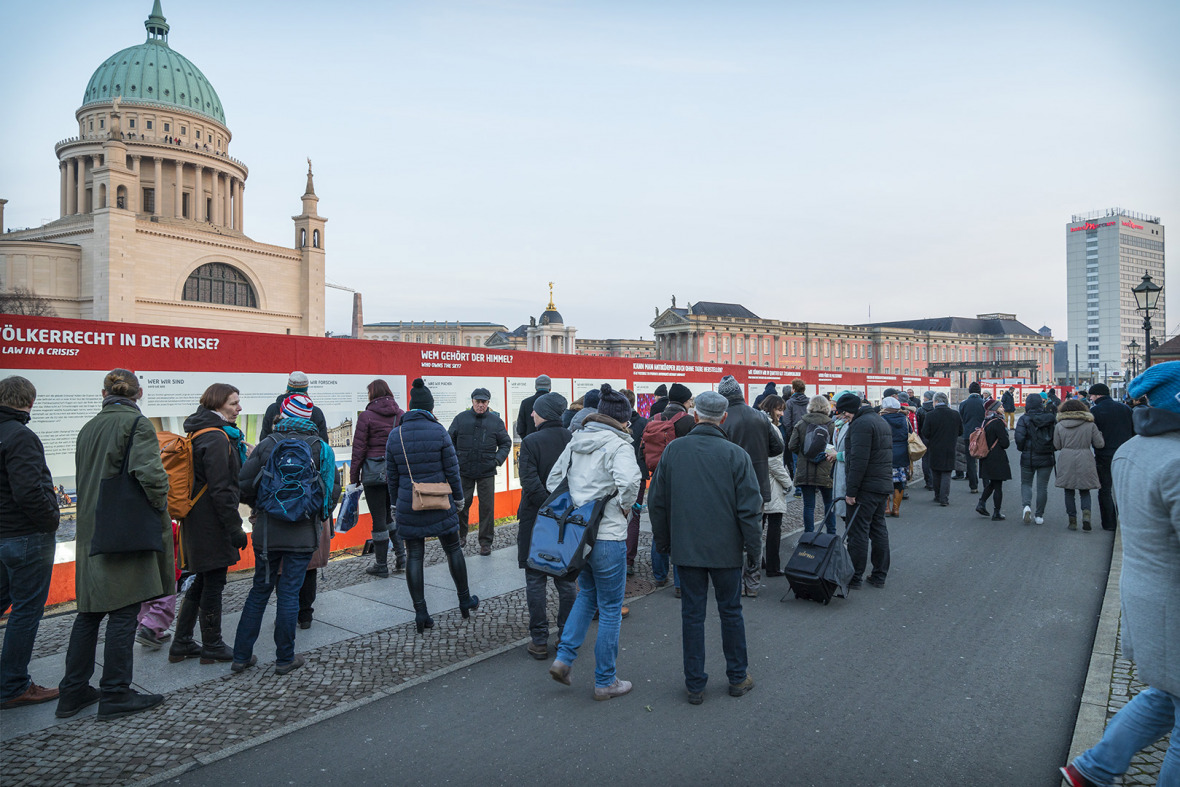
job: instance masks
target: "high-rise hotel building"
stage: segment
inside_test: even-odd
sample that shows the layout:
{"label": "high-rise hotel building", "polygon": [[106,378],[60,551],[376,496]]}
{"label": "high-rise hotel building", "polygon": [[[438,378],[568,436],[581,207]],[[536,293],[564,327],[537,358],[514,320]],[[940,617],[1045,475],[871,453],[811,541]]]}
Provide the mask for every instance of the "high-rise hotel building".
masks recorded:
{"label": "high-rise hotel building", "polygon": [[[1133,289],[1148,272],[1156,284],[1164,287],[1165,237],[1160,218],[1117,208],[1072,217],[1066,228],[1068,333],[1069,368],[1071,375],[1079,371],[1083,378],[1130,370],[1129,343],[1134,339],[1141,346],[1144,341],[1142,313],[1137,312]],[[1165,293],[1161,293],[1157,311],[1152,315],[1153,333],[1163,340],[1166,324]]]}

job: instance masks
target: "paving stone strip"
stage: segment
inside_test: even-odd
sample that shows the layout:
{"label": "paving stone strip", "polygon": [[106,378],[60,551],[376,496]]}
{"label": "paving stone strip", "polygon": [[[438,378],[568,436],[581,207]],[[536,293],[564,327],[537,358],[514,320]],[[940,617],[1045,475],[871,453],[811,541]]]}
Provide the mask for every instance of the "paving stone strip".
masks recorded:
{"label": "paving stone strip", "polygon": [[[1122,647],[1122,633],[1120,625],[1116,643],[1115,655],[1107,713],[1108,724],[1115,714],[1137,694],[1147,686],[1137,679],[1137,671],[1133,662],[1124,657]],[[1141,751],[1133,758],[1127,771],[1120,783],[1126,785],[1153,785],[1157,783],[1163,760],[1168,748],[1170,734],[1155,744]]]}

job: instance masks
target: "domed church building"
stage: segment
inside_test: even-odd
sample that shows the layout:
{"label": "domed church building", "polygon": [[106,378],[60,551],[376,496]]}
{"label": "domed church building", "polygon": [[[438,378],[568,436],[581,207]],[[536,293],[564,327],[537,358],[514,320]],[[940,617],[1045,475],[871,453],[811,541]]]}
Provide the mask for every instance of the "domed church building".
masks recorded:
{"label": "domed church building", "polygon": [[91,319],[324,336],[325,218],[318,216],[310,160],[301,214],[294,217],[293,247],[257,243],[245,234],[246,164],[230,156],[231,133],[217,92],[198,67],[168,44],[169,26],[157,0],[145,25],[146,41],[108,56],[92,74],[76,114],[77,134],[56,144],[60,181],[60,218],[37,228],[5,233],[0,239],[0,284],[7,290],[22,287],[47,300],[58,316]]}

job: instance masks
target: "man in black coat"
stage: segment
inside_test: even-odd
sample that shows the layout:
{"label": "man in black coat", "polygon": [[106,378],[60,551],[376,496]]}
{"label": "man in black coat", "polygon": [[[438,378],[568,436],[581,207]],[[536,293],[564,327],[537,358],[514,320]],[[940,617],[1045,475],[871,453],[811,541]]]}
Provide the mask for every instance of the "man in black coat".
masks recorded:
{"label": "man in black coat", "polygon": [[[294,371],[289,374],[286,392],[278,396],[275,402],[268,407],[263,417],[259,437],[259,442],[273,432],[275,423],[278,419],[283,401],[292,394],[308,395],[309,381],[307,375],[300,371]],[[314,406],[310,420],[315,424],[320,439],[327,443],[329,439],[325,416],[319,406]]]}
{"label": "man in black coat", "polygon": [[1015,429],[1015,417],[1016,407],[1013,387],[1009,387],[1003,394],[1001,398],[1001,403],[1007,428],[1011,429]]}
{"label": "man in black coat", "polygon": [[494,493],[497,468],[504,463],[511,449],[511,439],[500,416],[490,409],[490,392],[484,388],[477,388],[471,393],[472,407],[458,414],[453,420],[448,430],[458,458],[463,489],[463,496],[467,504],[467,510],[461,514],[459,533],[460,542],[464,543],[467,538],[473,493],[479,497],[478,539],[482,556],[490,556],[494,533]]}
{"label": "man in black coat", "polygon": [[931,468],[934,501],[943,506],[949,505],[950,480],[955,467],[957,443],[963,431],[963,422],[960,415],[949,407],[947,394],[940,392],[933,395],[933,408],[924,415],[920,435],[927,447],[927,452],[922,461]]}
{"label": "man in black coat", "polygon": [[28,668],[50,587],[55,551],[55,534],[59,524],[59,510],[56,492],[40,438],[27,426],[36,396],[36,389],[28,379],[14,375],[0,381],[0,615],[11,609],[0,659],[0,708],[9,709],[59,699],[59,689],[39,686],[32,681]]}
{"label": "man in black coat", "polygon": [[551,378],[546,375],[539,375],[535,381],[535,393],[521,402],[515,425],[516,435],[518,439],[522,440],[537,429],[532,418],[535,401],[551,391],[552,383]]}
{"label": "man in black coat", "polygon": [[755,410],[746,403],[739,383],[732,376],[726,375],[720,383],[716,392],[727,398],[728,406],[725,430],[731,441],[740,446],[749,454],[758,479],[764,503],[771,500],[768,461],[771,455],[782,455],[785,449],[779,429],[773,427],[762,412]]}
{"label": "man in black coat", "polygon": [[[985,414],[984,407],[984,400],[981,394],[981,385],[977,382],[972,382],[969,386],[969,397],[959,405],[959,414],[962,420],[962,440],[968,440],[975,429],[982,426]],[[966,476],[972,494],[978,494],[978,459],[966,451]]]}
{"label": "man in black coat", "polygon": [[860,588],[869,557],[870,543],[873,572],[864,580],[876,587],[884,587],[890,563],[890,551],[885,521],[886,499],[893,492],[892,471],[892,433],[890,427],[871,405],[863,403],[854,394],[846,394],[837,401],[836,411],[854,414],[845,438],[846,478],[846,501],[850,514],[847,530],[847,544],[854,571],[849,588]]}
{"label": "man in black coat", "polygon": [[658,398],[651,406],[649,410],[649,417],[654,417],[662,412],[670,401],[668,387],[664,384],[660,384],[656,389],[654,393]]}
{"label": "man in black coat", "polygon": [[1110,398],[1109,387],[1099,382],[1088,389],[1092,404],[1090,411],[1096,425],[1104,437],[1105,447],[1094,450],[1100,486],[1098,496],[1102,529],[1110,531],[1116,530],[1117,510],[1113,496],[1112,459],[1120,446],[1134,436],[1134,429],[1131,408]]}
{"label": "man in black coat", "polygon": [[[546,580],[550,575],[528,567],[527,562],[533,529],[539,509],[550,495],[545,483],[554,464],[572,438],[572,433],[562,426],[561,416],[569,403],[558,393],[548,393],[536,398],[529,417],[534,426],[533,431],[523,440],[520,448],[518,469],[522,492],[518,512],[518,564],[526,572],[526,597],[529,613],[529,628],[531,640],[527,650],[537,660],[548,658],[547,642],[549,633],[546,596]],[[560,631],[564,626],[577,594],[575,580],[552,577],[559,600],[557,625]]]}
{"label": "man in black coat", "polygon": [[[918,433],[925,443],[923,435],[923,427],[926,416],[933,410],[934,405],[933,401],[934,395],[934,391],[928,390],[923,393],[920,406],[916,408],[916,415],[918,427]],[[929,458],[925,455],[922,460],[922,468],[925,490],[934,490],[932,471]]]}

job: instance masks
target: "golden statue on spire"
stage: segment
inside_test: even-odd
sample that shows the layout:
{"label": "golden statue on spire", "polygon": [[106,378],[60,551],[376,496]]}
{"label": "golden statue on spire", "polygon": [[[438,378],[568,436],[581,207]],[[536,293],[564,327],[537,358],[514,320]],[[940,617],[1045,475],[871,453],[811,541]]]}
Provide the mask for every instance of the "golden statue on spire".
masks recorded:
{"label": "golden statue on spire", "polygon": [[548,282],[549,290],[549,302],[546,310],[555,310],[555,306],[553,298],[553,292],[554,282]]}

